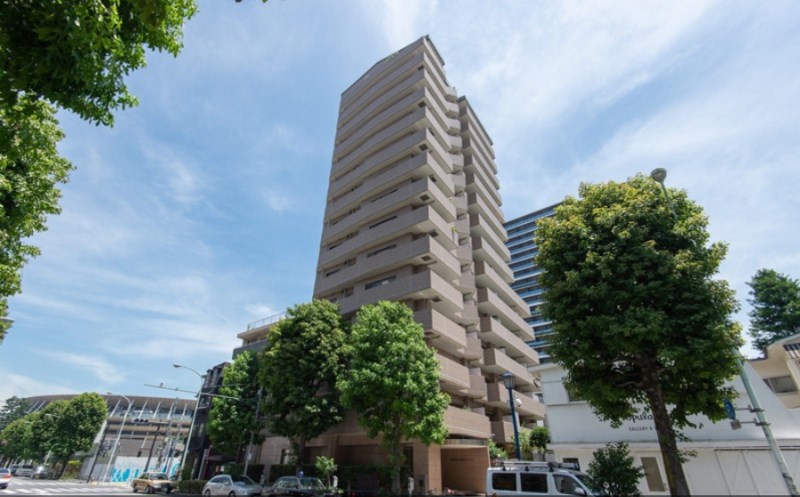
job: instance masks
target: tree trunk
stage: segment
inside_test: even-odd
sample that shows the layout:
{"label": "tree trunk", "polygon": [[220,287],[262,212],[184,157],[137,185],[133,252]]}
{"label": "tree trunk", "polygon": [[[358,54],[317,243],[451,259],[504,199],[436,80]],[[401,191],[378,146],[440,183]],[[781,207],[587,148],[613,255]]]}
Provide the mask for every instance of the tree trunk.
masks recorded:
{"label": "tree trunk", "polygon": [[392,444],[390,452],[391,461],[392,489],[392,495],[397,496],[401,495],[400,469],[402,462],[402,455],[401,446],[398,440],[398,442]]}
{"label": "tree trunk", "polygon": [[681,458],[677,444],[677,438],[664,401],[660,383],[657,379],[653,381],[654,388],[647,391],[647,395],[654,422],[671,496],[689,496],[690,492],[681,462]]}

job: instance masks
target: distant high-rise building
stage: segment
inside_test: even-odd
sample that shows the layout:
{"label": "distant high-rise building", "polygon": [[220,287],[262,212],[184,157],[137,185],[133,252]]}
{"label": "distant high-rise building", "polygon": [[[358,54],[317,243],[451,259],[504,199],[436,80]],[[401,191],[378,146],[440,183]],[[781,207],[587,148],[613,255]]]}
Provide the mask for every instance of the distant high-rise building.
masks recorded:
{"label": "distant high-rise building", "polygon": [[539,220],[554,215],[556,204],[505,222],[508,238],[506,244],[511,256],[510,267],[513,271],[514,279],[512,287],[527,304],[530,311],[530,316],[526,319],[536,337],[528,344],[538,352],[540,361],[544,363],[550,362],[551,358],[548,352],[548,344],[553,331],[551,322],[544,318],[541,311],[542,297],[543,291],[539,283],[539,276],[542,271],[535,262],[535,257],[538,253],[538,247],[533,239]]}
{"label": "distant high-rise building", "polygon": [[[528,323],[528,305],[510,288],[513,277],[510,267],[492,142],[466,98],[458,96],[445,77],[442,59],[429,38],[424,37],[378,62],[342,94],[318,264],[314,297],[338,303],[343,314],[352,317],[362,305],[388,300],[406,302],[423,328],[441,366],[441,389],[452,397],[444,417],[450,436],[444,445],[428,447],[409,439],[406,452],[420,491],[448,488],[483,492],[488,439],[507,445],[514,442],[509,400],[501,375],[508,371],[514,375],[517,411],[522,425],[530,425],[543,418],[545,410],[534,394],[534,379],[528,369],[538,364],[537,353],[526,344],[534,338]],[[376,440],[369,440],[351,418],[309,445],[311,453],[335,456],[338,464],[375,464],[385,457]]]}

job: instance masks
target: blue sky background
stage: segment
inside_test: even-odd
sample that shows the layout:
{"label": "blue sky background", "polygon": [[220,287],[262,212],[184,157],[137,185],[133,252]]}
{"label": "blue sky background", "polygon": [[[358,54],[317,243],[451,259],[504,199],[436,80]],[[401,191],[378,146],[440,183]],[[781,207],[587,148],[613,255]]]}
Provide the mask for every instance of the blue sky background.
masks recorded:
{"label": "blue sky background", "polygon": [[49,230],[33,239],[43,252],[24,269],[22,294],[11,300],[10,313],[16,322],[0,349],[0,397],[88,391],[170,396],[170,392],[146,387],[146,383],[193,389],[199,381],[190,372],[170,367],[175,361],[201,371],[229,358],[247,324],[311,299],[340,93],[381,58],[428,33],[445,60],[449,82],[468,97],[494,141],[507,220],[576,194],[579,183],[619,180],[660,167],[668,168],[667,185],[684,189],[708,212],[712,239],[728,241],[731,249],[719,275],[732,284],[743,307],[737,318],[747,327],[747,282],[758,269],[768,267],[800,278],[800,200],[800,9],[795,1],[578,2],[398,0],[270,1],[201,0],[199,13],[186,26],[184,51],[177,57],[151,53],[148,67],[128,79],[141,105],[117,114],[115,128],[94,127],[64,112],[60,118],[67,135],[60,148],[77,168],[63,191],[63,213],[49,220]]}

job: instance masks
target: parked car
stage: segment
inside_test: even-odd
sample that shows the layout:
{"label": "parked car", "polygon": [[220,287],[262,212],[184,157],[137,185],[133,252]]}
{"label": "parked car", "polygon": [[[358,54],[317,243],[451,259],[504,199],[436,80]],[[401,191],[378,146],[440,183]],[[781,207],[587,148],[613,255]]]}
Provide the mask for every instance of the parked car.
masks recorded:
{"label": "parked car", "polygon": [[47,466],[41,465],[35,468],[30,476],[31,479],[53,479],[53,473]]}
{"label": "parked car", "polygon": [[535,497],[556,496],[565,494],[589,497],[596,495],[590,490],[590,479],[588,475],[580,471],[574,463],[541,462],[537,461],[502,461],[486,470],[486,495],[494,495],[498,497]]}
{"label": "parked car", "polygon": [[34,466],[30,464],[22,464],[24,465],[19,465],[16,469],[14,476],[21,477],[31,477],[34,470]]}
{"label": "parked car", "polygon": [[141,490],[148,494],[163,492],[167,494],[171,493],[175,485],[164,472],[145,472],[131,482],[132,490],[135,493]]}
{"label": "parked car", "polygon": [[328,490],[318,478],[312,477],[283,476],[279,478],[272,487],[265,491],[265,495],[277,497],[280,496],[302,497],[321,496],[333,496],[334,494]]}
{"label": "parked car", "polygon": [[260,496],[262,493],[262,487],[247,476],[234,476],[224,474],[215,476],[208,481],[205,485],[202,492],[204,496],[221,495],[233,497],[247,496],[249,497]]}
{"label": "parked car", "polygon": [[0,489],[4,489],[8,488],[8,486],[12,478],[11,470],[8,468],[4,468],[0,467]]}

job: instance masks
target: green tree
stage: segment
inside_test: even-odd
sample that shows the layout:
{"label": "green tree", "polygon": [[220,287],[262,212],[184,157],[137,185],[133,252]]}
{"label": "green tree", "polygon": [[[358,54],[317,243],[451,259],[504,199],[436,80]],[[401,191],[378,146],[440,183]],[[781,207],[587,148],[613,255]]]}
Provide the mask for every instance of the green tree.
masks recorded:
{"label": "green tree", "polygon": [[331,485],[331,477],[337,470],[337,466],[333,458],[328,457],[324,456],[317,456],[315,462],[315,467],[319,474],[323,476],[326,480],[326,484],[329,488]]}
{"label": "green tree", "polygon": [[29,447],[31,420],[27,416],[15,420],[8,424],[0,433],[0,450],[5,459],[12,461],[16,459],[28,459],[30,452]]}
{"label": "green tree", "polygon": [[547,447],[551,440],[548,427],[538,426],[529,431],[529,442],[532,448],[537,450],[540,454],[544,454],[547,450]]}
{"label": "green tree", "polygon": [[135,105],[137,100],[127,89],[124,79],[130,72],[145,66],[146,49],[165,51],[175,55],[182,49],[182,25],[196,12],[195,0],[123,0],[56,2],[45,0],[3,0],[0,14],[0,101],[5,105],[13,104],[23,94],[34,100],[45,100],[76,113],[82,118],[98,124],[113,124],[112,111]]}
{"label": "green tree", "polygon": [[62,474],[74,452],[90,450],[94,439],[101,427],[108,414],[108,408],[104,399],[96,393],[83,393],[70,400],[63,409],[55,424],[50,445],[53,457],[62,462]]}
{"label": "green tree", "polygon": [[5,400],[2,408],[0,408],[0,432],[10,423],[25,416],[30,407],[29,401],[19,397],[13,396]]}
{"label": "green tree", "polygon": [[763,350],[772,342],[796,334],[800,333],[800,281],[794,279],[770,269],[761,269],[756,273],[748,284],[751,288],[750,294],[752,298],[747,301],[754,307],[750,313],[750,334],[756,347]]}
{"label": "green tree", "polygon": [[335,387],[337,380],[344,370],[346,362],[346,328],[337,306],[329,301],[316,300],[310,303],[297,305],[288,309],[285,317],[272,328],[262,357],[261,374],[261,383],[265,391],[264,410],[270,432],[289,438],[298,468],[302,463],[306,442],[322,434],[326,430],[342,421],[343,412],[339,394]]}
{"label": "green tree", "polygon": [[370,437],[383,436],[383,445],[387,449],[392,470],[392,494],[400,494],[400,469],[403,461],[401,444],[404,439],[419,439],[425,444],[442,443],[448,434],[442,416],[450,398],[439,390],[439,365],[433,352],[425,342],[423,327],[414,321],[412,312],[405,304],[383,301],[376,304],[364,306],[359,310],[350,338],[351,354],[350,367],[339,383],[344,404],[357,413],[359,423]]}
{"label": "green tree", "polygon": [[567,198],[552,217],[541,221],[535,238],[540,250],[536,261],[543,268],[544,312],[553,323],[552,355],[566,370],[565,386],[590,403],[597,415],[615,426],[644,409],[652,413],[672,495],[689,495],[677,441],[681,427],[692,426],[688,416],[701,413],[713,420],[724,419],[723,398],[736,396],[724,383],[738,373],[737,349],[742,343],[739,327],[729,317],[738,308],[732,291],[724,281],[712,280],[727,249],[723,243],[708,244],[707,221],[701,209],[681,191],[671,190],[673,214],[657,183],[639,175],[623,183],[583,184],[579,189],[581,199]]}
{"label": "green tree", "polygon": [[587,472],[591,478],[592,490],[597,493],[622,497],[638,497],[640,493],[638,487],[638,482],[645,474],[642,467],[635,464],[635,460],[630,454],[628,445],[622,441],[615,444],[608,444],[603,448],[596,450],[593,454],[593,459],[590,463]]}
{"label": "green tree", "polygon": [[504,459],[508,457],[506,450],[502,447],[496,444],[493,440],[489,440],[488,449],[490,461],[493,461],[497,459]]}
{"label": "green tree", "polygon": [[[26,262],[40,253],[37,247],[23,241],[46,229],[45,216],[60,213],[58,184],[67,182],[71,164],[57,153],[56,145],[64,137],[54,117],[56,107],[67,109],[94,123],[109,125],[113,123],[112,111],[134,105],[137,101],[128,91],[123,80],[130,72],[144,66],[146,49],[166,51],[176,55],[181,48],[182,26],[196,11],[195,0],[126,0],[92,1],[0,0],[0,317],[8,316],[7,299],[21,291],[20,271]],[[0,343],[10,325],[8,321],[0,320]]]}
{"label": "green tree", "polygon": [[233,398],[213,397],[207,428],[208,436],[215,449],[227,455],[237,455],[237,462],[242,451],[252,439],[254,444],[261,444],[265,438],[261,433],[264,423],[260,416],[256,418],[257,403],[260,401],[259,394],[260,385],[258,376],[260,362],[256,354],[246,351],[236,357],[232,364],[224,370],[222,384],[218,394]]}
{"label": "green tree", "polygon": [[51,402],[40,411],[31,415],[32,421],[30,432],[29,446],[31,457],[39,461],[43,461],[50,450],[57,424],[66,407],[70,402],[66,400],[56,400]]}
{"label": "green tree", "polygon": [[[56,185],[66,182],[71,167],[70,163],[58,155],[57,144],[64,137],[57,125],[53,108],[45,102],[22,96],[12,106],[0,101],[0,317],[8,316],[7,298],[21,292],[21,269],[28,259],[39,254],[39,249],[27,242],[35,233],[45,230],[46,216],[61,212],[58,203],[60,192]],[[11,323],[0,319],[0,343]]]}

